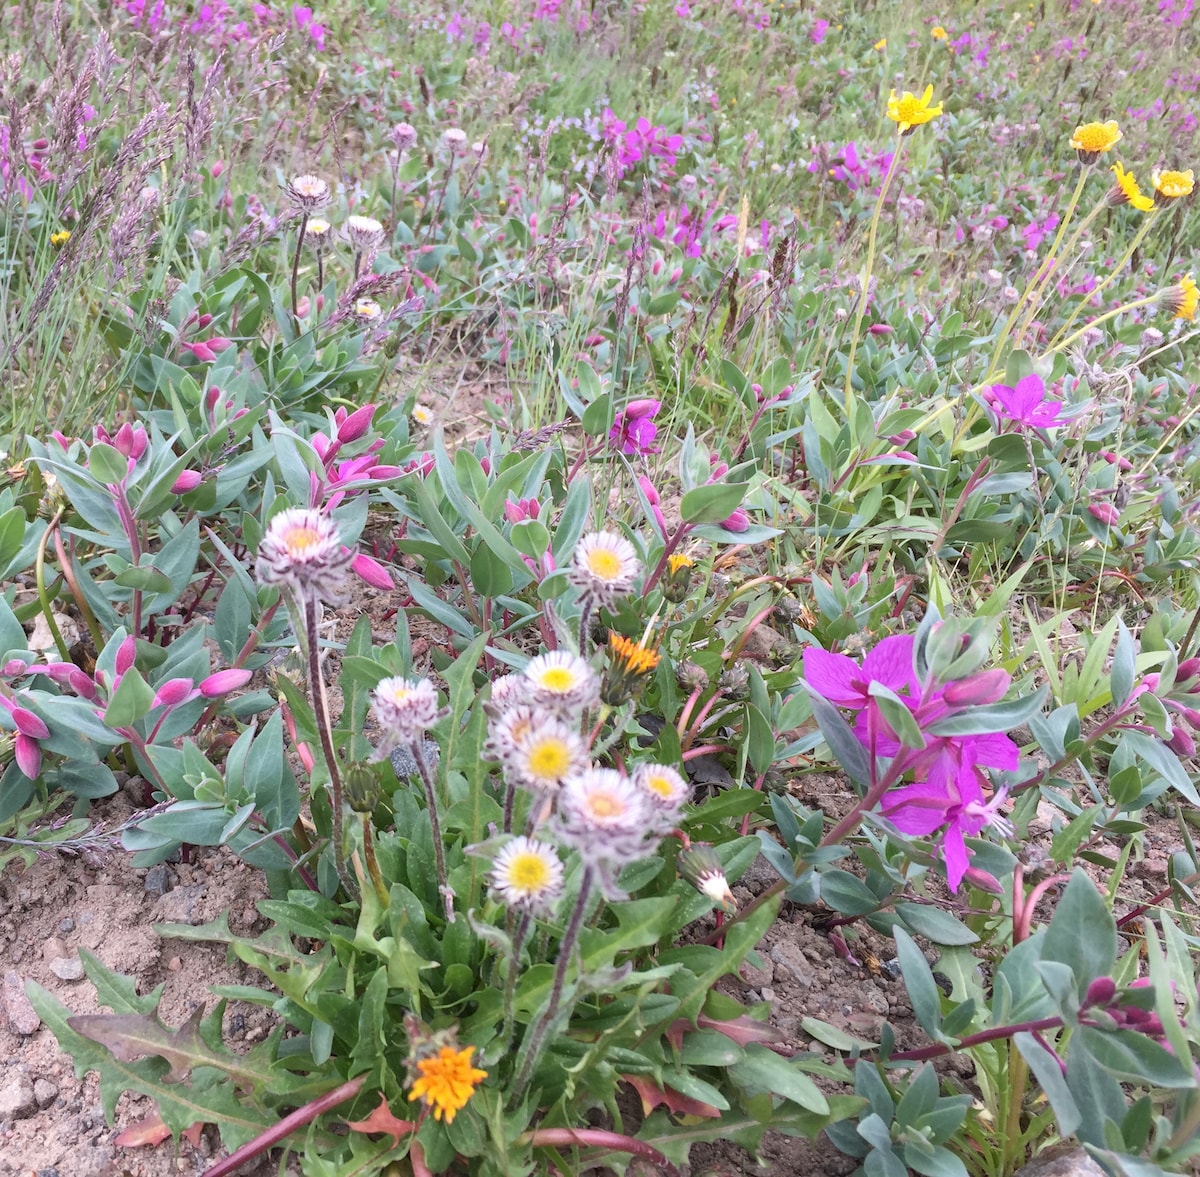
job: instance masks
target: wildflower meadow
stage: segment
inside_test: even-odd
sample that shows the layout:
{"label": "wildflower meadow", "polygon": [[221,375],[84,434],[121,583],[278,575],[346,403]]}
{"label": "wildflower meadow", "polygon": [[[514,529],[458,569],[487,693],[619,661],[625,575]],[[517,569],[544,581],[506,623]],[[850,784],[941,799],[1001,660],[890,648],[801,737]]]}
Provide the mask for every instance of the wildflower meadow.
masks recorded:
{"label": "wildflower meadow", "polygon": [[1200,855],[1200,258],[1200,14],[1193,0],[949,0],[941,10],[903,0],[416,0],[403,4],[25,0],[0,8],[0,1049],[0,1173],[519,1177],[528,1174],[1012,1177],[1059,1150],[1079,1174],[1193,1173],[1200,1157]]}

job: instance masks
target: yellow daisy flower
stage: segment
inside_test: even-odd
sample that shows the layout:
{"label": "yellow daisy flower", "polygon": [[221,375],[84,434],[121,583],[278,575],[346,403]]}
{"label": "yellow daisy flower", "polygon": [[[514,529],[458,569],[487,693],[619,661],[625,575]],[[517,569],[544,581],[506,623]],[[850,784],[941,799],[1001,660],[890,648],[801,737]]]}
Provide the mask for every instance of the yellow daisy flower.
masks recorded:
{"label": "yellow daisy flower", "polygon": [[931,31],[931,37],[936,40],[940,41],[944,41],[948,39],[948,34],[945,28],[940,25],[935,25]]}
{"label": "yellow daisy flower", "polygon": [[1112,166],[1115,182],[1107,197],[1107,203],[1114,208],[1128,203],[1142,212],[1150,211],[1154,204],[1153,198],[1142,193],[1133,173],[1125,170],[1119,162]]}
{"label": "yellow daisy flower", "polygon": [[1094,164],[1100,155],[1110,150],[1123,137],[1115,120],[1103,123],[1096,122],[1082,125],[1077,127],[1070,141],[1070,146],[1076,149],[1080,162],[1085,165]]}
{"label": "yellow daisy flower", "polygon": [[71,238],[71,232],[68,230],[61,230],[52,234],[50,238],[50,243],[54,248],[58,248],[64,245]]}
{"label": "yellow daisy flower", "polygon": [[444,1045],[436,1054],[418,1061],[415,1065],[421,1076],[413,1083],[409,1099],[423,1101],[432,1111],[435,1119],[451,1123],[458,1112],[466,1105],[478,1084],[487,1077],[487,1072],[470,1065],[475,1048],[469,1046],[459,1050]]}
{"label": "yellow daisy flower", "polygon": [[1192,194],[1194,186],[1194,173],[1191,168],[1186,171],[1169,170],[1152,172],[1152,180],[1155,191],[1154,204],[1162,205]]}
{"label": "yellow daisy flower", "polygon": [[1160,296],[1163,305],[1170,310],[1175,318],[1194,321],[1200,304],[1200,291],[1191,274],[1187,274],[1176,284],[1166,289]]}
{"label": "yellow daisy flower", "polygon": [[873,47],[877,51],[881,51],[885,50],[887,46],[887,42],[886,38],[882,38],[876,42]]}
{"label": "yellow daisy flower", "polygon": [[899,133],[903,136],[909,134],[918,126],[925,124],[943,113],[942,103],[932,107],[933,86],[929,84],[920,99],[907,90],[898,98],[895,91],[891,91],[888,103],[887,116],[898,124]]}

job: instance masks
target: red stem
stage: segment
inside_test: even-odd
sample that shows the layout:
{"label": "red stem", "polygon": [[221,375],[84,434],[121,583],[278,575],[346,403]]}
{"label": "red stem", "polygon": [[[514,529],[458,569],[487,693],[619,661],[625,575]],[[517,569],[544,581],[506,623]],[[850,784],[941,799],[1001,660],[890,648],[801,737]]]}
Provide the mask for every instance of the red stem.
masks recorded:
{"label": "red stem", "polygon": [[357,1095],[366,1081],[367,1075],[361,1075],[302,1106],[237,1150],[228,1157],[206,1170],[204,1177],[228,1177],[244,1163],[262,1154],[279,1143],[298,1128],[310,1123],[320,1115]]}
{"label": "red stem", "polygon": [[679,1171],[662,1153],[646,1142],[603,1129],[543,1128],[524,1133],[518,1139],[518,1143],[527,1143],[535,1147],[570,1146],[589,1146],[606,1148],[612,1151],[624,1152],[643,1157],[655,1164],[670,1177],[680,1177]]}

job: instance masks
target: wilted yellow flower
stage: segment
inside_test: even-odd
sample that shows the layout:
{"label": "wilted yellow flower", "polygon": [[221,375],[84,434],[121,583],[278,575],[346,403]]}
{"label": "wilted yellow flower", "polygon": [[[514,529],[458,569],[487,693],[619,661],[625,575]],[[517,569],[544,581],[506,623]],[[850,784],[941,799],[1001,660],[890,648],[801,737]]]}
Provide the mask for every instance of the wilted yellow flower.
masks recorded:
{"label": "wilted yellow flower", "polygon": [[944,27],[940,25],[935,25],[931,31],[931,37],[936,40],[940,41],[944,41],[948,38],[948,34]]}
{"label": "wilted yellow flower", "polygon": [[1128,203],[1140,211],[1146,212],[1153,208],[1154,202],[1152,198],[1142,193],[1133,173],[1125,170],[1122,164],[1118,162],[1111,167],[1116,182],[1106,198],[1108,204],[1114,208]]}
{"label": "wilted yellow flower", "polygon": [[1104,123],[1096,122],[1078,126],[1070,142],[1070,146],[1076,149],[1081,163],[1088,165],[1095,163],[1100,155],[1110,150],[1123,137],[1115,120]]}
{"label": "wilted yellow flower", "polygon": [[934,88],[930,84],[919,99],[907,90],[898,98],[894,89],[890,94],[886,116],[897,123],[901,135],[910,134],[917,126],[927,123],[944,112],[941,104],[930,106]]}
{"label": "wilted yellow flower", "polygon": [[1191,274],[1187,274],[1176,284],[1164,290],[1160,296],[1162,304],[1171,311],[1175,318],[1194,321],[1200,304],[1200,291]]}
{"label": "wilted yellow flower", "polygon": [[433,1112],[435,1118],[450,1123],[469,1100],[476,1086],[487,1077],[487,1072],[470,1065],[475,1048],[470,1046],[457,1050],[450,1046],[443,1046],[436,1055],[421,1059],[415,1065],[421,1076],[413,1083],[409,1099],[423,1101]]}
{"label": "wilted yellow flower", "polygon": [[1191,168],[1186,171],[1156,171],[1151,174],[1155,192],[1154,203],[1161,205],[1192,194],[1194,186],[1194,173]]}

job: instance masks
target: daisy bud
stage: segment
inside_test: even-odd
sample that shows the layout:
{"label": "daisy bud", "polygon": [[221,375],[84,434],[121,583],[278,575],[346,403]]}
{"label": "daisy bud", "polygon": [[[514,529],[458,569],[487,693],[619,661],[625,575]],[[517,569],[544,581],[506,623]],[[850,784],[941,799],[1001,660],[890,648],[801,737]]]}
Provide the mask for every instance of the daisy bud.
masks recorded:
{"label": "daisy bud", "polygon": [[720,905],[727,912],[736,911],[736,901],[730,889],[723,865],[713,847],[706,843],[693,843],[687,848],[680,850],[676,858],[676,866],[681,876],[701,893]]}

